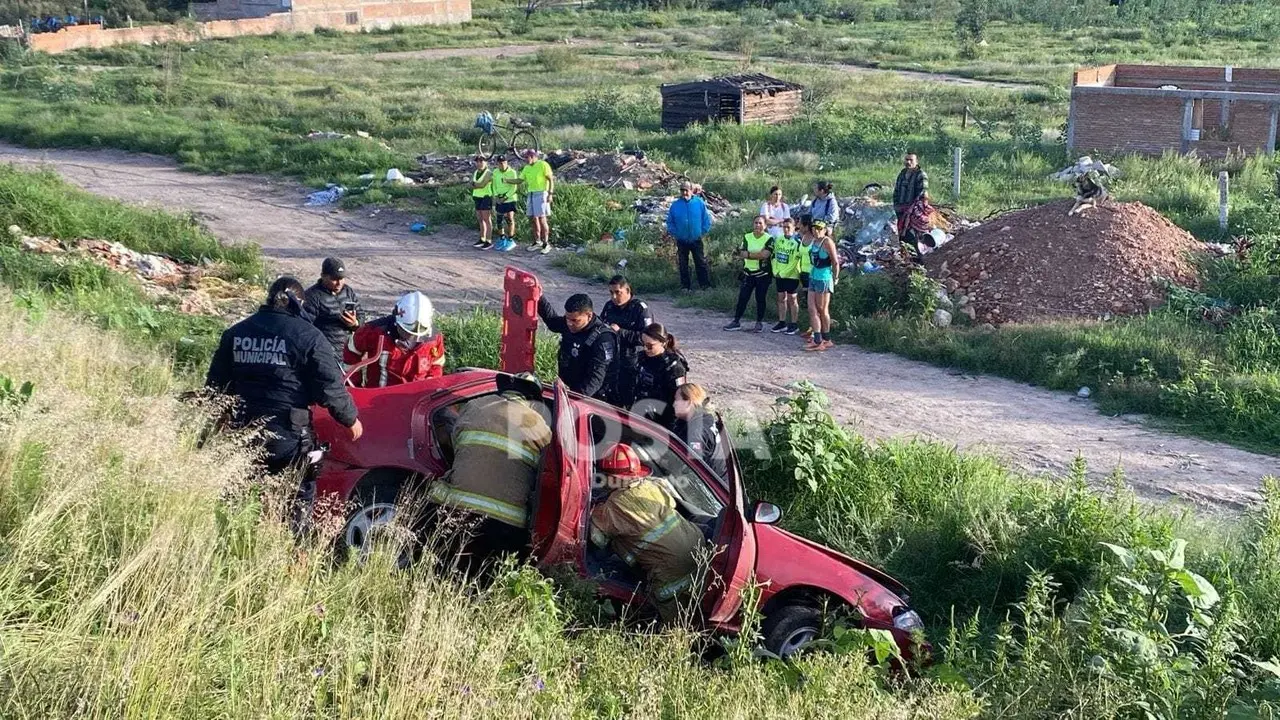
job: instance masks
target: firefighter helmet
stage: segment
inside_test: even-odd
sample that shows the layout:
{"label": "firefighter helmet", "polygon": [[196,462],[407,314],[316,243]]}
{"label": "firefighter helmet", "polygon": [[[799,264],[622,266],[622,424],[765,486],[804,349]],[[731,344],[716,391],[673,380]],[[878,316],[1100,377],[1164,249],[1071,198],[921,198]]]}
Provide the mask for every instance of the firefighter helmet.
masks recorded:
{"label": "firefighter helmet", "polygon": [[393,313],[395,324],[408,335],[417,340],[429,339],[434,333],[434,310],[430,299],[421,292],[415,291],[404,295],[396,302]]}

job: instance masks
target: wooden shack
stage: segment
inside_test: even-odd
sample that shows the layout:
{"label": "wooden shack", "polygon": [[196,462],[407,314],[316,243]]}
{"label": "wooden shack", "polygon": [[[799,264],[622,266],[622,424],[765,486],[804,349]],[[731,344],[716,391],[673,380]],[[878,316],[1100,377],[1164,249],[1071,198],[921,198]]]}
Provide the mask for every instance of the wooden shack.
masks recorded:
{"label": "wooden shack", "polygon": [[729,121],[745,124],[749,123],[774,124],[786,122],[797,116],[801,108],[802,86],[761,74],[741,74],[691,82],[661,85],[660,89],[663,101],[662,114],[662,129],[668,132],[678,131],[692,124],[719,121]]}

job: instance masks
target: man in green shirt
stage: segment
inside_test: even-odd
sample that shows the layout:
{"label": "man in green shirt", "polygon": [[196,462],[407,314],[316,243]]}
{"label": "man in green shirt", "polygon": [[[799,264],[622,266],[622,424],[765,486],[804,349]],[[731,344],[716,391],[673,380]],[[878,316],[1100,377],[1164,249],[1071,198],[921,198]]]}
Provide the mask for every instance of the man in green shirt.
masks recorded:
{"label": "man in green shirt", "polygon": [[508,158],[503,154],[497,157],[497,168],[492,171],[492,187],[496,211],[495,228],[500,222],[503,228],[496,248],[505,251],[515,248],[516,220],[515,216],[518,197],[517,185],[519,173],[510,166]]}
{"label": "man in green shirt", "polygon": [[527,149],[524,153],[525,166],[520,170],[518,184],[526,191],[527,215],[531,220],[533,241],[530,250],[548,254],[551,248],[549,237],[550,232],[549,219],[554,191],[554,176],[549,163],[539,158],[537,150]]}

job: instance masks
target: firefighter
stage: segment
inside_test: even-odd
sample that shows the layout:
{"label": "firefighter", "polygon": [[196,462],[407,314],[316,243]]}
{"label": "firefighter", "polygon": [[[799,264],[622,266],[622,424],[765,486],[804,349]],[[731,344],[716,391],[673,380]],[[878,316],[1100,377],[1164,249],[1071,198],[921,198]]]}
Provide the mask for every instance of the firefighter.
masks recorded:
{"label": "firefighter", "polygon": [[474,568],[500,553],[525,554],[530,543],[529,499],[535,486],[541,453],[550,444],[552,437],[545,407],[535,404],[518,392],[504,392],[472,399],[463,405],[453,426],[451,437],[454,454],[452,466],[443,478],[431,485],[428,496],[436,503],[477,515],[479,519],[471,540],[463,545],[463,566]]}
{"label": "firefighter", "polygon": [[351,379],[353,386],[368,388],[412,382],[443,376],[445,360],[445,343],[443,335],[435,331],[433,306],[429,298],[420,292],[413,291],[398,299],[391,314],[365,324],[350,337],[344,352],[344,361],[349,368],[374,357],[378,360],[358,369]]}
{"label": "firefighter", "polygon": [[242,426],[255,421],[265,422],[266,469],[275,474],[297,463],[314,447],[310,406],[317,403],[327,409],[338,423],[348,428],[353,442],[361,437],[362,429],[354,402],[344,386],[342,369],[329,341],[321,331],[302,317],[306,293],[297,279],[287,276],[277,279],[269,289],[266,303],[254,314],[223,332],[206,378],[206,387],[236,397],[237,403],[232,415],[233,425]]}
{"label": "firefighter", "polygon": [[584,294],[574,294],[565,302],[565,316],[557,315],[545,297],[539,299],[538,312],[547,329],[561,336],[558,354],[558,375],[568,388],[583,395],[615,403],[618,353],[617,334],[595,315],[590,297]]}
{"label": "firefighter", "polygon": [[623,275],[615,275],[609,282],[610,299],[602,309],[601,318],[618,336],[619,354],[615,400],[619,406],[628,406],[637,400],[634,393],[643,342],[640,334],[655,322],[647,304],[634,296],[629,282]]}
{"label": "firefighter", "polygon": [[698,552],[704,541],[700,530],[677,512],[674,496],[666,489],[671,483],[651,476],[651,471],[642,465],[634,450],[627,444],[619,443],[610,448],[597,463],[597,469],[611,489],[608,497],[591,511],[590,539],[596,546],[609,548],[631,566],[636,567],[643,573],[648,596],[665,623],[675,619],[679,610],[694,594],[694,585],[698,572]]}

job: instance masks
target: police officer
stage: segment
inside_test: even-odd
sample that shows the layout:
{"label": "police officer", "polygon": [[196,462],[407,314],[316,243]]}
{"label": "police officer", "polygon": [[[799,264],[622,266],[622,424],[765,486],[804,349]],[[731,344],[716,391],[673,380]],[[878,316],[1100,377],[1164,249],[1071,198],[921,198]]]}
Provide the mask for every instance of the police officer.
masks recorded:
{"label": "police officer", "polygon": [[550,331],[561,335],[558,357],[558,375],[570,390],[608,402],[614,402],[618,361],[617,334],[595,315],[590,297],[584,294],[574,294],[565,303],[565,316],[557,315],[545,297],[539,299],[538,311],[540,317]]}
{"label": "police officer", "polygon": [[635,402],[635,386],[643,342],[640,334],[655,322],[646,302],[634,297],[629,281],[623,275],[615,275],[609,282],[610,299],[601,311],[601,320],[617,334],[619,347],[618,376],[615,398],[617,405],[626,406]]}
{"label": "police officer", "polygon": [[318,404],[326,408],[338,423],[349,428],[352,441],[360,439],[362,429],[353,400],[344,386],[343,373],[336,355],[322,332],[301,317],[305,300],[304,289],[296,278],[284,276],[270,286],[266,303],[254,314],[224,332],[208,373],[205,386],[235,397],[238,401],[233,417],[235,424],[242,425],[259,420],[265,421],[268,472],[284,471],[313,448],[309,405]]}
{"label": "police officer", "polygon": [[336,257],[329,257],[322,262],[321,275],[316,284],[306,290],[307,315],[327,339],[334,349],[337,357],[341,359],[350,334],[360,327],[359,312],[359,297],[345,280],[345,263]]}

